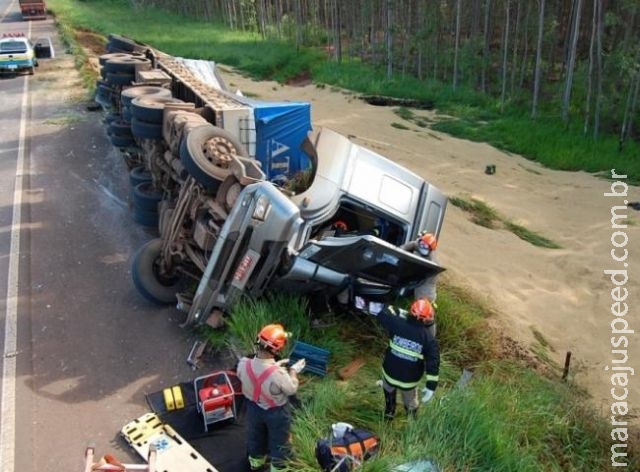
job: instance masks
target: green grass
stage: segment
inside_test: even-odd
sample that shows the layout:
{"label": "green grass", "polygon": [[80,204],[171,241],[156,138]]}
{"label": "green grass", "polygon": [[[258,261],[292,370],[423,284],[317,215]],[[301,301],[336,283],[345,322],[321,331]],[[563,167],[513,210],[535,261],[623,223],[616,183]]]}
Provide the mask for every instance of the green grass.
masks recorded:
{"label": "green grass", "polygon": [[512,222],[502,216],[495,210],[482,201],[473,198],[451,197],[448,199],[453,205],[460,208],[471,215],[471,220],[476,224],[491,229],[497,229],[504,228],[511,232],[523,240],[535,246],[552,249],[562,248],[559,244],[520,225]]}
{"label": "green grass", "polygon": [[475,199],[468,199],[453,196],[449,198],[449,202],[453,205],[469,213],[473,222],[481,226],[491,229],[496,228],[501,219],[495,210],[483,202]]}
{"label": "green grass", "polygon": [[[295,455],[286,471],[318,471],[314,453],[317,439],[328,436],[332,422],[345,421],[380,435],[382,448],[379,455],[367,462],[362,470],[382,472],[407,461],[430,458],[444,470],[515,471],[560,471],[609,470],[609,425],[587,406],[585,394],[568,382],[538,374],[529,367],[512,359],[497,357],[495,349],[498,338],[488,326],[488,309],[459,289],[443,284],[439,288],[438,311],[438,334],[442,355],[440,387],[433,402],[421,409],[415,421],[407,418],[400,407],[396,419],[390,425],[382,420],[383,396],[376,382],[380,377],[380,365],[386,337],[373,318],[363,315],[340,313],[330,315],[331,327],[313,328],[312,318],[303,299],[279,296],[257,302],[245,302],[237,305],[222,336],[218,331],[214,338],[225,347],[233,343],[240,354],[252,353],[255,334],[264,323],[282,322],[293,338],[330,350],[329,373],[323,378],[304,373],[298,396],[302,405],[293,416],[292,437]],[[349,380],[339,380],[336,371],[356,357],[365,357],[366,364]],[[464,368],[474,370],[472,380],[461,390],[454,386]],[[548,343],[540,336],[540,342],[548,348]]]}

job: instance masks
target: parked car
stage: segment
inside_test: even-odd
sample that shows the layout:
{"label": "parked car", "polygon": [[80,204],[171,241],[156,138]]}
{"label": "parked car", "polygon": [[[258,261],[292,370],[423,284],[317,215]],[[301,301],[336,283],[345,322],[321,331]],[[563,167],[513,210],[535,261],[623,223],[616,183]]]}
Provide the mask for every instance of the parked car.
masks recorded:
{"label": "parked car", "polygon": [[54,57],[53,47],[49,38],[40,38],[35,44],[28,38],[21,33],[5,33],[0,40],[0,73],[16,73],[26,71],[31,75],[35,74],[35,69],[38,65],[38,58],[50,58]]}

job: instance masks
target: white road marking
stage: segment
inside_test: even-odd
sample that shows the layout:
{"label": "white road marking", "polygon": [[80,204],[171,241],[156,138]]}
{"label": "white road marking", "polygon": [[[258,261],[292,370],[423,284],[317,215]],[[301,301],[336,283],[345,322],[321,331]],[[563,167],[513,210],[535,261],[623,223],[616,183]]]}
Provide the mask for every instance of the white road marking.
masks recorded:
{"label": "white road marking", "polygon": [[[1,397],[0,440],[0,471],[5,472],[14,472],[15,464],[15,452],[16,364],[17,342],[18,291],[19,275],[20,249],[21,213],[24,171],[26,125],[28,106],[28,88],[29,80],[25,76],[24,81],[21,110],[15,184],[13,202],[13,214],[11,232],[6,305],[2,388]],[[29,22],[28,34],[29,38],[31,34],[31,22]]]}

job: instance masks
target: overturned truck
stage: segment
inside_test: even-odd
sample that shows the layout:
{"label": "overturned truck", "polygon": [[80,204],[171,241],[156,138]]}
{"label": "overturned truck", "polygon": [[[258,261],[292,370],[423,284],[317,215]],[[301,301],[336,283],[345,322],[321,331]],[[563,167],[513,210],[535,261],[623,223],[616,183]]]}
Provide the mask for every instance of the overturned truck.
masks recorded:
{"label": "overturned truck", "polygon": [[322,297],[348,304],[357,295],[383,300],[415,287],[425,277],[443,270],[441,266],[399,248],[423,230],[439,235],[448,199],[441,191],[416,174],[328,128],[312,129],[308,103],[271,103],[252,100],[230,92],[210,63],[177,59],[145,45],[114,35],[109,38],[108,53],[100,57],[102,81],[98,81],[96,99],[108,112],[106,120],[111,141],[119,149],[130,170],[135,221],[158,228],[158,236],[137,250],[132,266],[133,284],[146,299],[159,304],[175,304],[186,313],[185,326],[206,323],[217,327],[240,297],[255,298],[274,290]]}

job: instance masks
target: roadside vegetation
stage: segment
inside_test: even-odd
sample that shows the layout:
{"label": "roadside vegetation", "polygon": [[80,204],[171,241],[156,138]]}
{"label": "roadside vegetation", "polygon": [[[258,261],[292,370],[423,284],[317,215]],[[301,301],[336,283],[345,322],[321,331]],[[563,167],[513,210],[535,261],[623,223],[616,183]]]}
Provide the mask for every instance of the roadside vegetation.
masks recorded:
{"label": "roadside vegetation", "polygon": [[[211,343],[220,348],[231,348],[238,356],[253,353],[255,334],[265,323],[280,322],[293,334],[288,349],[298,340],[330,351],[328,374],[323,377],[303,372],[298,397],[300,404],[295,413],[292,435],[296,456],[287,471],[314,471],[318,468],[314,453],[316,441],[329,435],[332,422],[344,421],[374,432],[380,437],[382,446],[380,454],[366,463],[362,470],[388,472],[395,466],[414,460],[430,459],[443,470],[523,471],[560,470],[565,471],[610,470],[609,425],[588,404],[586,394],[569,382],[560,381],[558,367],[541,360],[533,354],[516,350],[489,327],[488,310],[459,289],[443,285],[439,291],[438,332],[442,355],[440,387],[434,400],[421,408],[416,420],[408,419],[400,406],[395,420],[389,424],[382,419],[384,400],[379,386],[381,358],[386,344],[385,335],[374,318],[350,311],[311,315],[304,300],[282,296],[254,303],[247,302],[237,305],[224,332],[210,332]],[[364,360],[364,364],[348,379],[340,379],[339,370],[355,360]],[[471,380],[461,388],[456,385],[464,369],[474,372]]]}
{"label": "roadside vegetation", "polygon": [[469,214],[472,222],[481,226],[491,229],[506,229],[525,241],[535,246],[553,249],[558,249],[562,247],[553,241],[535,232],[509,220],[504,217],[484,202],[473,198],[454,196],[449,198],[451,204],[461,209]]}
{"label": "roadside vegetation", "polygon": [[[489,310],[458,289],[442,284],[439,290],[438,330],[442,353],[441,384],[434,401],[422,408],[416,421],[408,421],[401,411],[392,425],[382,421],[383,397],[375,382],[379,379],[381,355],[385,345],[384,334],[372,319],[350,313],[338,313],[322,316],[322,328],[313,328],[305,301],[286,297],[238,305],[225,331],[208,332],[213,344],[241,354],[251,353],[255,334],[264,323],[282,322],[295,338],[331,351],[329,374],[322,378],[305,373],[292,435],[297,456],[289,471],[317,471],[314,453],[315,440],[328,435],[332,422],[343,421],[374,431],[382,440],[381,455],[367,463],[363,470],[388,472],[394,466],[415,459],[431,458],[444,470],[528,471],[555,470],[561,471],[610,470],[610,425],[590,405],[588,398],[571,380],[560,381],[556,367],[541,357],[507,342],[491,328]],[[541,108],[537,121],[530,120],[524,106],[515,100],[501,106],[496,99],[459,86],[456,91],[440,82],[415,79],[397,74],[388,79],[384,73],[358,61],[331,62],[320,48],[297,48],[294,44],[249,32],[231,31],[226,27],[147,7],[132,12],[132,2],[121,0],[49,0],[48,7],[54,12],[71,51],[86,62],[75,36],[79,31],[90,31],[106,36],[112,32],[128,36],[176,56],[207,59],[232,66],[257,79],[271,79],[284,82],[310,77],[320,86],[329,85],[362,93],[432,101],[438,112],[448,117],[431,121],[413,116],[405,109],[398,112],[400,119],[470,139],[487,141],[503,149],[522,154],[552,168],[598,172],[614,168],[629,175],[629,181],[640,182],[640,147],[629,141],[621,152],[615,135],[603,136],[596,142],[584,138],[577,126],[559,127],[559,118]],[[456,196],[451,202],[485,221],[500,222],[532,242],[541,239],[543,244],[555,244],[502,219],[492,209]],[[336,371],[358,357],[366,362],[349,380],[339,380]],[[463,388],[454,387],[464,368],[473,371],[472,380]],[[629,470],[640,470],[637,454],[630,449]],[[393,123],[400,130],[407,126],[403,123]]]}

